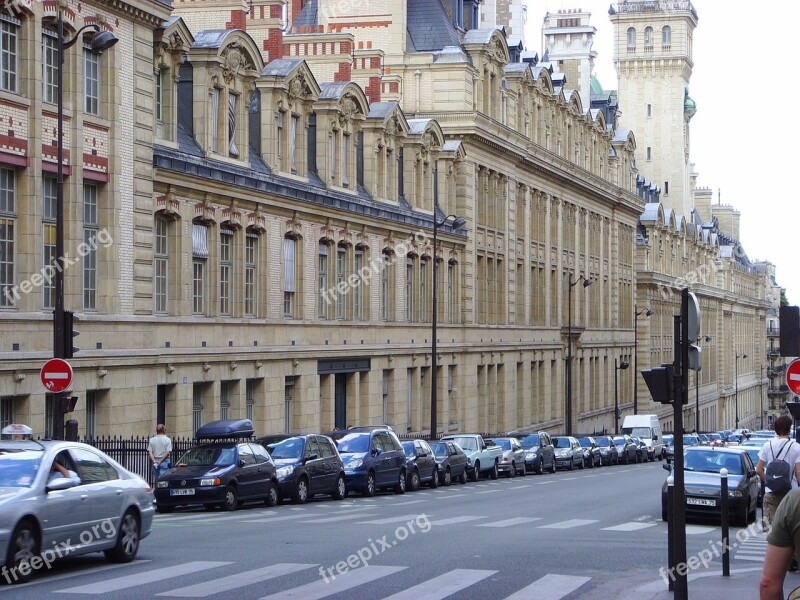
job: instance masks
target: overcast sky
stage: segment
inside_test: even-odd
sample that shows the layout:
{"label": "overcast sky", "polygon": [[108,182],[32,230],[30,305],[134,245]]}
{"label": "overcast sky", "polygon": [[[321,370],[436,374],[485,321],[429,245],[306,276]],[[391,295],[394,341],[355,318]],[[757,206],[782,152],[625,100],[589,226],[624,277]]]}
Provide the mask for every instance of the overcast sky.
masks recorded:
{"label": "overcast sky", "polygon": [[[785,289],[790,304],[800,304],[800,207],[790,197],[797,191],[785,183],[800,171],[800,153],[792,149],[800,136],[798,118],[789,108],[795,105],[789,86],[794,90],[798,45],[790,29],[764,26],[766,22],[792,24],[800,22],[800,2],[781,0],[763,0],[756,4],[736,5],[718,0],[692,0],[699,19],[694,34],[694,67],[688,91],[697,104],[697,112],[691,121],[691,160],[699,174],[698,186],[712,189],[715,204],[721,189],[721,202],[735,207],[741,214],[740,240],[750,260],[768,260],[776,265],[776,282]],[[609,2],[600,0],[528,0],[527,47],[541,53],[541,26],[546,12],[561,9],[582,9],[592,13],[591,23],[597,28],[594,49],[598,53],[595,72],[605,89],[616,89],[616,74],[613,67],[612,27],[608,15]]]}

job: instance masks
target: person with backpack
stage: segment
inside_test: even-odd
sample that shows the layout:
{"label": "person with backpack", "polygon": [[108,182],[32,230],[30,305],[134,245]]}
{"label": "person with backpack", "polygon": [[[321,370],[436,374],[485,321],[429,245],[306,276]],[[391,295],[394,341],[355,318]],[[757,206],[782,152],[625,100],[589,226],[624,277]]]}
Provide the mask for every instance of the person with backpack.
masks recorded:
{"label": "person with backpack", "polygon": [[800,480],[800,444],[789,438],[792,422],[792,418],[786,414],[775,418],[774,427],[777,436],[769,440],[763,445],[759,453],[759,459],[756,471],[765,486],[765,495],[763,501],[763,512],[766,524],[770,524],[779,504],[789,491],[797,487]]}

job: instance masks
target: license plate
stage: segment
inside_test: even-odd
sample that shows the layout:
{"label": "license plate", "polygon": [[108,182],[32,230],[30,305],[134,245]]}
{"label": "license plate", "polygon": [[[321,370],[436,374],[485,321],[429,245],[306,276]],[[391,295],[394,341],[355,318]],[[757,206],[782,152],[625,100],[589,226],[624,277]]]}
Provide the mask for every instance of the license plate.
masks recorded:
{"label": "license plate", "polygon": [[187,496],[196,494],[194,489],[173,489],[171,490],[170,491],[170,495],[175,496]]}
{"label": "license plate", "polygon": [[711,506],[716,506],[716,499],[696,498],[690,498],[692,497],[686,499],[686,505]]}

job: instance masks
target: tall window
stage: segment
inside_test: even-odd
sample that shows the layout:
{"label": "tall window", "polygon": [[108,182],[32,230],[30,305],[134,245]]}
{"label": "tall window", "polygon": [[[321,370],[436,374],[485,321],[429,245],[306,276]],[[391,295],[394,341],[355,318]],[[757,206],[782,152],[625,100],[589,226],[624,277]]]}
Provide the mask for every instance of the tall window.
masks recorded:
{"label": "tall window", "polygon": [[84,242],[88,248],[88,253],[83,258],[83,301],[84,309],[91,310],[96,309],[97,293],[97,237],[99,228],[98,207],[98,186],[90,183],[84,183]]}
{"label": "tall window", "polygon": [[347,251],[346,247],[341,245],[337,247],[336,274],[336,288],[337,292],[336,311],[336,318],[340,320],[344,319],[346,314],[345,308],[347,291],[346,282],[346,263]]}
{"label": "tall window", "polygon": [[15,171],[10,169],[0,168],[0,307],[9,307],[14,305],[15,297],[12,292],[14,283],[16,206],[15,205],[16,196]]}
{"label": "tall window", "polygon": [[50,29],[44,28],[42,35],[42,74],[43,96],[43,101],[54,104],[57,103],[58,47],[58,42],[57,33]]}
{"label": "tall window", "polygon": [[381,319],[387,322],[390,318],[390,278],[392,262],[390,253],[385,250],[382,254],[381,285],[380,297],[381,303]]}
{"label": "tall window", "polygon": [[671,26],[665,25],[662,29],[662,45],[664,50],[669,50],[671,43]]}
{"label": "tall window", "polygon": [[154,223],[154,310],[158,313],[166,313],[168,306],[167,302],[168,296],[168,224],[167,220],[161,217],[156,217]]}
{"label": "tall window", "polygon": [[155,72],[155,113],[156,119],[159,123],[163,122],[163,71],[160,69]]}
{"label": "tall window", "polygon": [[330,148],[330,163],[331,179],[335,181],[337,176],[338,168],[338,162],[337,155],[339,131],[334,129],[331,133]]}
{"label": "tall window", "polygon": [[209,255],[208,248],[208,229],[205,225],[195,223],[193,226],[193,250],[192,273],[193,280],[192,291],[192,300],[193,314],[202,315],[206,313],[205,299],[206,277],[206,263]]}
{"label": "tall window", "polygon": [[645,49],[652,50],[653,44],[653,28],[649,26],[644,29],[644,45]]}
{"label": "tall window", "polygon": [[237,94],[229,92],[228,97],[228,153],[230,157],[237,158],[241,156],[236,143],[237,121],[237,109],[239,96]]}
{"label": "tall window", "polygon": [[232,229],[220,228],[220,315],[231,315],[231,281],[232,273],[233,233]]}
{"label": "tall window", "polygon": [[245,242],[245,316],[256,316],[257,296],[257,276],[256,263],[258,251],[258,237],[256,233],[247,232]]}
{"label": "tall window", "polygon": [[13,92],[17,92],[17,46],[20,21],[7,15],[0,16],[0,89],[4,91]]}
{"label": "tall window", "polygon": [[456,290],[455,286],[456,282],[456,263],[450,261],[447,266],[446,299],[446,308],[447,312],[446,319],[447,323],[455,323],[456,321],[457,308],[456,299]]}
{"label": "tall window", "polygon": [[635,52],[636,48],[636,29],[630,26],[627,30],[627,52]]}
{"label": "tall window", "polygon": [[351,138],[350,134],[345,132],[341,137],[342,150],[341,153],[342,166],[341,170],[342,174],[342,186],[347,187],[349,186],[349,178],[350,174],[349,170],[350,154],[350,142]]}
{"label": "tall window", "polygon": [[100,54],[92,51],[91,47],[85,46],[84,51],[84,110],[86,114],[93,115],[99,115],[100,103]]}
{"label": "tall window", "polygon": [[86,411],[85,434],[87,438],[93,438],[97,436],[96,423],[96,391],[92,390],[88,390],[85,397],[86,407]]}
{"label": "tall window", "polygon": [[[56,248],[57,186],[56,178],[46,176],[42,178],[43,194],[43,208],[42,212],[43,230],[43,267],[49,267],[57,265]],[[43,308],[48,309],[54,308],[55,291],[53,277],[43,280],[42,290],[43,296]]]}
{"label": "tall window", "polygon": [[318,290],[319,294],[318,315],[319,318],[327,318],[327,307],[330,301],[328,287],[329,289],[329,260],[328,245],[320,241],[318,251]]}
{"label": "tall window", "polygon": [[246,399],[246,418],[252,422],[254,419],[255,393],[256,382],[252,379],[246,379],[246,389],[245,393]]}
{"label": "tall window", "polygon": [[414,260],[411,256],[406,259],[406,317],[406,322],[411,322],[413,318],[414,281]]}
{"label": "tall window", "polygon": [[364,311],[363,302],[365,281],[362,275],[362,270],[364,266],[364,250],[361,248],[356,248],[354,256],[354,271],[357,281],[353,291],[353,316],[355,320],[364,320]]}
{"label": "tall window", "polygon": [[423,322],[428,320],[428,312],[429,302],[427,285],[428,269],[428,262],[425,258],[420,260],[419,283],[419,320]]}
{"label": "tall window", "polygon": [[289,144],[289,157],[290,169],[292,173],[297,173],[297,168],[296,156],[297,150],[297,138],[299,127],[299,116],[294,114],[291,117]]}
{"label": "tall window", "polygon": [[202,383],[193,383],[193,398],[192,411],[193,431],[197,431],[203,424],[203,415],[202,392]]}
{"label": "tall window", "polygon": [[289,237],[284,237],[284,259],[283,266],[284,288],[284,315],[288,317],[295,317],[295,300],[297,273],[296,258],[297,240]]}
{"label": "tall window", "polygon": [[223,420],[228,419],[228,415],[230,406],[230,381],[222,381],[220,389],[220,419]]}
{"label": "tall window", "polygon": [[283,148],[284,144],[283,140],[284,136],[284,120],[285,112],[281,110],[277,112],[276,121],[276,151],[279,165],[282,165],[283,153]]}

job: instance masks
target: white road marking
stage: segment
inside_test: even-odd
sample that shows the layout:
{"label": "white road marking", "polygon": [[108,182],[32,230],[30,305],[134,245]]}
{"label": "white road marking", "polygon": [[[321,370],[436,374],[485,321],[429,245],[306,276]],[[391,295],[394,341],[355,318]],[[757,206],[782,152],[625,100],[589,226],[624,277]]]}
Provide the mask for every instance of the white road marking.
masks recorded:
{"label": "white road marking", "polygon": [[487,570],[456,569],[390,596],[383,600],[443,600],[488,577],[497,573],[497,571]]}
{"label": "white road marking", "polygon": [[129,588],[140,586],[144,583],[151,583],[229,565],[234,563],[229,562],[209,561],[194,561],[186,563],[135,574],[109,579],[95,583],[65,589],[56,591],[60,593],[87,594],[105,594]]}
{"label": "white road marking", "polygon": [[592,578],[581,576],[572,576],[553,574],[548,574],[528,586],[509,596],[506,600],[559,600],[576,590],[588,582]]}
{"label": "white road marking", "polygon": [[335,574],[329,576],[327,581],[321,577],[316,581],[261,598],[260,600],[319,600],[351,589],[404,570],[408,567],[374,566],[367,566],[348,571],[341,575]]}
{"label": "white road marking", "polygon": [[220,593],[225,593],[229,597],[232,590],[272,579],[318,566],[314,564],[303,564],[281,563],[220,578],[156,594],[158,596],[182,597],[191,598],[201,598]]}

